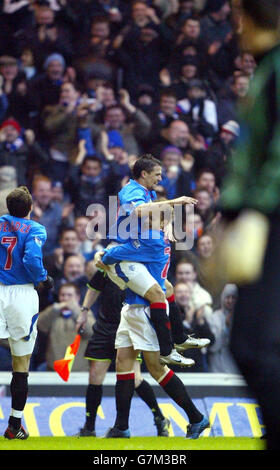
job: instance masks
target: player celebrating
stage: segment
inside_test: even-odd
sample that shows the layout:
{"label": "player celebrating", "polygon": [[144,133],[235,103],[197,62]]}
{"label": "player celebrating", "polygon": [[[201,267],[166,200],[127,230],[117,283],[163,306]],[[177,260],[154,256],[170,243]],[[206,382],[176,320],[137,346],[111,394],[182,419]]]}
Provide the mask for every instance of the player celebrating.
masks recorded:
{"label": "player celebrating", "polygon": [[[96,436],[95,425],[97,411],[102,399],[103,389],[102,385],[110,365],[116,356],[115,341],[116,332],[120,322],[120,314],[125,297],[125,293],[101,271],[97,271],[88,283],[88,289],[86,293],[76,327],[78,331],[81,326],[85,324],[87,320],[88,312],[93,304],[98,300],[99,304],[97,319],[93,327],[93,334],[89,342],[84,356],[91,361],[89,373],[89,382],[86,393],[86,418],[84,426],[80,429],[77,435],[79,437]],[[142,378],[140,366],[141,358],[137,358],[134,365],[135,375],[135,390],[140,398],[144,401],[151,410],[153,414],[158,436],[168,436],[169,420],[164,417],[159,407],[153,390],[149,383]]]}
{"label": "player celebrating", "polygon": [[[172,399],[186,412],[190,423],[187,429],[187,438],[198,438],[201,432],[209,426],[209,422],[195,406],[188,394],[181,380],[167,366],[160,363],[159,346],[158,340],[151,322],[151,309],[147,300],[127,288],[126,293],[125,305],[121,312],[121,321],[117,331],[116,338],[117,357],[116,364],[117,379],[116,388],[116,402],[117,414],[114,427],[109,429],[104,437],[113,438],[130,437],[128,422],[131,401],[134,389],[134,361],[141,350],[148,369],[152,376]],[[131,240],[124,244],[107,249],[102,259],[104,264],[113,264],[131,254],[137,259],[138,251],[150,262],[144,263],[148,271],[159,284],[163,291],[165,290],[165,280],[168,271],[170,244],[164,233],[164,226],[167,220],[162,217],[162,210],[157,214],[153,212],[153,218],[154,229],[148,228],[149,240],[144,235],[137,245]],[[171,208],[167,204],[166,208],[171,217]],[[157,225],[159,234],[155,234]]]}
{"label": "player celebrating", "polygon": [[[137,258],[138,262],[132,258],[126,257],[115,265],[111,265],[107,271],[108,275],[121,289],[128,288],[140,296],[148,300],[151,308],[151,320],[156,331],[160,347],[161,356],[165,363],[186,366],[192,365],[192,361],[182,356],[174,349],[169,327],[170,323],[176,348],[180,351],[193,347],[201,348],[209,345],[209,340],[189,337],[184,333],[180,313],[175,303],[172,285],[166,279],[167,296],[141,261],[141,257]],[[136,161],[133,168],[133,178],[119,193],[119,209],[116,226],[115,242],[121,244],[127,240],[127,227],[129,231],[129,240],[141,240],[141,220],[146,217],[150,210],[160,209],[167,201],[155,201],[156,195],[154,189],[161,179],[162,170],[160,161],[148,154],[143,156]],[[178,204],[196,204],[196,199],[184,196],[167,202],[171,206]],[[103,253],[96,253],[95,258],[95,265],[101,269],[107,269],[102,262],[101,258]],[[166,296],[169,304],[169,319],[167,313]],[[131,222],[130,227],[128,222],[129,218]],[[114,233],[113,227],[110,233]],[[133,264],[127,261],[133,261]]]}
{"label": "player celebrating", "polygon": [[52,287],[52,280],[43,265],[42,258],[42,248],[47,238],[46,230],[41,224],[29,219],[32,208],[32,197],[26,187],[20,186],[8,194],[6,202],[9,213],[0,217],[0,262],[1,266],[0,277],[0,338],[8,338],[12,359],[12,378],[10,387],[11,393],[11,411],[4,437],[8,439],[28,439],[28,434],[21,424],[21,419],[27,398],[28,390],[28,376],[30,360],[37,334],[36,324],[39,310],[39,300],[37,292],[34,287],[41,282],[47,287]]}

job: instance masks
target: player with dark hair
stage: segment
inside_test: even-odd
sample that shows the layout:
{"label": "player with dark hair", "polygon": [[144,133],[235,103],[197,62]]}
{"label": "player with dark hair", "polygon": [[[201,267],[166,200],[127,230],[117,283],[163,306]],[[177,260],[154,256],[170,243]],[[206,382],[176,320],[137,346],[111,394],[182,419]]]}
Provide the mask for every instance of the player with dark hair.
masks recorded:
{"label": "player with dark hair", "polygon": [[[182,381],[165,365],[161,365],[158,340],[151,321],[151,308],[148,301],[128,289],[126,291],[125,304],[121,312],[121,321],[117,331],[115,344],[117,349],[116,369],[117,375],[116,392],[116,404],[117,414],[114,426],[107,431],[105,438],[130,438],[129,425],[129,419],[130,405],[134,390],[134,376],[133,363],[141,350],[147,367],[153,377],[170,397],[185,411],[189,420],[186,437],[196,439],[209,426],[209,422],[196,407],[189,396]],[[157,280],[163,291],[165,290],[165,280],[168,272],[170,248],[170,244],[164,233],[165,224],[169,224],[170,216],[163,217],[163,209],[149,218],[141,240],[136,243],[131,240],[125,243],[106,249],[103,258],[104,263],[110,265],[126,258],[145,260],[145,265],[150,274]],[[167,205],[165,210],[172,216],[172,208]]]}
{"label": "player with dark hair", "polygon": [[239,31],[241,46],[253,54],[258,64],[247,95],[246,106],[241,111],[240,117],[241,127],[241,139],[231,160],[232,164],[221,192],[221,201],[224,219],[227,223],[227,227],[219,244],[220,252],[221,269],[230,281],[237,283],[240,289],[234,315],[231,342],[231,349],[239,367],[260,407],[266,429],[268,450],[280,450],[280,288],[280,221],[279,217],[280,199],[280,134],[279,130],[280,124],[279,105],[280,101],[280,48],[279,44],[280,0],[239,0],[233,4],[233,11]]}
{"label": "player with dark hair", "polygon": [[6,202],[9,213],[0,217],[0,263],[2,268],[0,272],[0,338],[8,338],[12,359],[12,379],[10,387],[11,395],[11,412],[7,428],[3,436],[9,439],[28,439],[28,434],[21,424],[22,413],[26,403],[28,390],[28,377],[30,358],[33,351],[37,333],[37,323],[39,308],[39,302],[38,295],[34,287],[41,283],[47,288],[52,287],[53,282],[43,265],[42,258],[42,248],[47,238],[46,230],[41,224],[29,219],[32,208],[32,197],[27,188],[22,186],[10,192],[6,198]]}
{"label": "player with dark hair", "polygon": [[[172,285],[166,279],[165,284],[167,290],[165,294],[158,283],[140,261],[136,262],[130,257],[131,262],[127,260],[121,261],[112,266],[107,271],[108,276],[122,289],[128,288],[140,296],[148,300],[151,310],[151,320],[156,331],[160,346],[161,357],[164,362],[179,365],[183,367],[193,365],[193,361],[180,355],[173,346],[173,339],[177,349],[181,351],[193,347],[201,348],[205,346],[205,339],[197,339],[189,337],[184,333],[181,316],[176,304]],[[141,239],[141,222],[151,211],[160,209],[167,202],[172,207],[176,204],[195,204],[196,200],[190,197],[182,197],[166,201],[156,201],[156,194],[154,189],[161,179],[161,162],[148,153],[137,160],[132,168],[133,178],[118,194],[119,208],[116,225],[115,243],[124,243],[127,239],[134,240]],[[101,269],[107,269],[101,259],[103,252],[95,254],[95,265]],[[172,336],[170,332],[171,325]]]}
{"label": "player with dark hair", "polygon": [[[115,342],[116,332],[120,322],[120,314],[125,297],[125,293],[101,271],[97,271],[87,285],[89,288],[83,301],[81,317],[84,321],[84,319],[93,304],[98,300],[99,306],[96,322],[93,327],[93,333],[92,337],[89,341],[85,354],[86,359],[90,360],[89,382],[86,393],[86,418],[84,426],[80,429],[77,435],[79,437],[96,436],[95,426],[97,411],[102,399],[103,391],[103,383],[107,372],[112,362],[116,357],[116,353]],[[158,436],[168,436],[169,420],[164,417],[159,407],[153,390],[149,383],[142,378],[140,366],[142,361],[139,357],[135,362],[134,368],[135,372],[135,390],[140,398],[144,401],[151,410],[153,414]],[[78,317],[77,324],[77,331],[80,327],[80,320]]]}

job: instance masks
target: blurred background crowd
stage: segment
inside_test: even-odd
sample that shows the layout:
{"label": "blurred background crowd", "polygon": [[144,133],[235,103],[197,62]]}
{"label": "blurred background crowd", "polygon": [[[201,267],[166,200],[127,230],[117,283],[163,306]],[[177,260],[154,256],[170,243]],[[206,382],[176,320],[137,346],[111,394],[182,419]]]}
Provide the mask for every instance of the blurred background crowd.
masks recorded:
{"label": "blurred background crowd", "polygon": [[[92,241],[87,235],[87,227],[92,218],[106,224],[106,211],[96,208],[90,214],[86,211],[93,202],[108,209],[108,196],[115,195],[130,180],[132,163],[144,153],[150,153],[162,161],[163,179],[157,190],[158,196],[172,198],[188,194],[198,200],[194,215],[183,217],[183,227],[187,234],[194,224],[195,241],[191,251],[173,250],[168,278],[175,285],[175,295],[188,333],[212,339],[207,351],[189,350],[187,356],[195,358],[196,364],[189,372],[238,372],[229,352],[228,343],[234,306],[238,293],[235,285],[226,284],[217,290],[209,268],[215,245],[215,232],[221,223],[219,204],[220,189],[227,172],[227,166],[239,135],[238,106],[245,103],[249,86],[257,64],[249,51],[240,51],[234,28],[234,17],[230,1],[224,0],[1,0],[0,5],[0,214],[6,213],[5,195],[17,185],[27,185],[35,199],[32,218],[47,227],[48,239],[44,247],[44,264],[55,281],[55,289],[49,292],[40,291],[39,334],[30,370],[52,370],[53,360],[63,358],[67,346],[74,337],[75,323],[89,280],[94,273],[93,258],[96,251],[106,246],[106,240],[98,232]],[[73,370],[87,371],[88,365],[83,354],[98,308],[98,302],[93,307],[83,337],[80,356],[74,363]],[[0,370],[10,370],[10,354],[5,340],[0,340]]]}

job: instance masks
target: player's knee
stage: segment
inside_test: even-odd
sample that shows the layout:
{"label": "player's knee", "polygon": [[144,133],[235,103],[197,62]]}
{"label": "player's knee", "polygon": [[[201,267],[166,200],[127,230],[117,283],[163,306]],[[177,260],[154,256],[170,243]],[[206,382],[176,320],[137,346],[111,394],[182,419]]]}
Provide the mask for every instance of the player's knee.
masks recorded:
{"label": "player's knee", "polygon": [[159,285],[157,284],[156,284],[150,288],[146,293],[144,297],[147,300],[151,303],[155,303],[159,302],[160,303],[164,303],[165,301],[165,295],[163,291]]}
{"label": "player's knee", "polygon": [[12,368],[14,372],[22,372],[26,373],[29,371],[30,359],[31,356],[30,355],[27,355],[23,356],[12,356]]}

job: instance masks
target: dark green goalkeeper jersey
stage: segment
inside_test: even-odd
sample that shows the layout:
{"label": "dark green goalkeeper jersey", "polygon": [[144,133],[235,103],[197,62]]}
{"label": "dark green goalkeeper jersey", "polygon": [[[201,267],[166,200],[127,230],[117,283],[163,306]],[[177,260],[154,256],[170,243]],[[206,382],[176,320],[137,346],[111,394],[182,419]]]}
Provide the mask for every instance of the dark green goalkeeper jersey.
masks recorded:
{"label": "dark green goalkeeper jersey", "polygon": [[228,174],[225,179],[221,194],[221,205],[225,213],[236,213],[245,208],[255,209],[268,215],[275,213],[280,214],[280,92],[280,44],[272,49],[260,60],[254,77],[251,83],[245,106],[240,111],[241,133],[237,147],[232,157]]}

